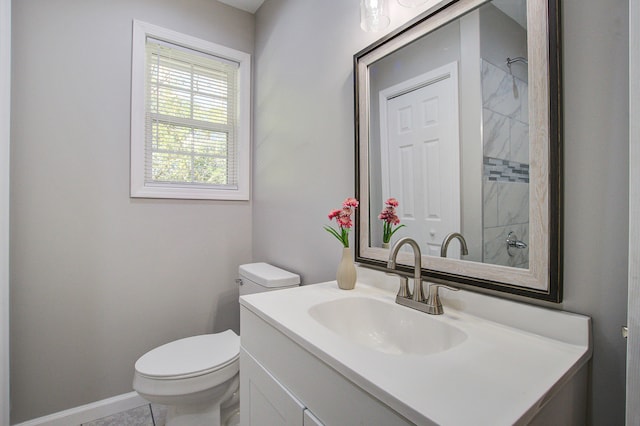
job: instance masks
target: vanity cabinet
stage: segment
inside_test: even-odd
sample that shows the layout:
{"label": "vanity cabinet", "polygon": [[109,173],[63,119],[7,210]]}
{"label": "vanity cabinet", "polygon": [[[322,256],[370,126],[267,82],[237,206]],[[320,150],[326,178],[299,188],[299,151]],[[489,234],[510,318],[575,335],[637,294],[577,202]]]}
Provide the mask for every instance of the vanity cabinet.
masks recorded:
{"label": "vanity cabinet", "polygon": [[[592,355],[590,318],[584,316],[522,304],[462,290],[450,293],[443,299],[445,314],[429,315],[395,304],[395,293],[382,281],[375,287],[359,281],[355,289],[343,292],[334,281],[241,297],[240,419],[243,425],[277,425],[378,426],[423,425],[464,426],[468,425],[519,426],[557,425],[578,426],[586,424],[588,362]],[[369,276],[361,269],[358,279],[370,281],[392,278],[385,275]]]}
{"label": "vanity cabinet", "polygon": [[297,344],[284,334],[245,307],[241,305],[240,395],[241,426],[286,425],[316,426],[321,425],[371,425],[404,426],[413,424],[345,378],[337,371]]}
{"label": "vanity cabinet", "polygon": [[241,419],[243,425],[283,425],[300,426],[304,425],[304,405],[283,386],[246,351],[241,350],[240,356],[241,370],[241,400],[243,401]]}
{"label": "vanity cabinet", "polygon": [[242,425],[269,425],[324,426],[322,422],[261,365],[249,354],[245,350],[241,350],[240,358],[243,370],[241,377],[241,389],[243,405],[242,420]]}

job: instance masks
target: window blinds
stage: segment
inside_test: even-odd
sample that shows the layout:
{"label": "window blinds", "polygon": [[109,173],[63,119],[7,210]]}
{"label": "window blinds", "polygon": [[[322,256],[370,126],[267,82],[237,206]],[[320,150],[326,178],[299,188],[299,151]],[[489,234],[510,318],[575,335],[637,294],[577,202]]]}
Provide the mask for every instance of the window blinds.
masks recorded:
{"label": "window blinds", "polygon": [[146,45],[145,146],[145,185],[202,186],[236,190],[238,185],[237,108],[238,64],[221,58],[147,37]]}

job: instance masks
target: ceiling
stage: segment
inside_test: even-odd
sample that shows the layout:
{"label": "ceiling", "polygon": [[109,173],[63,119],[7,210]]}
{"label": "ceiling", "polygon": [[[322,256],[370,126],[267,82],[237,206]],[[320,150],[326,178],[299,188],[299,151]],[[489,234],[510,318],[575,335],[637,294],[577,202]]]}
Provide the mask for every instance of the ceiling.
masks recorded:
{"label": "ceiling", "polygon": [[493,4],[504,13],[509,16],[524,28],[527,29],[527,8],[525,0],[518,1],[508,0],[493,0]]}
{"label": "ceiling", "polygon": [[251,13],[255,13],[265,0],[217,0],[226,4],[239,9],[244,10]]}

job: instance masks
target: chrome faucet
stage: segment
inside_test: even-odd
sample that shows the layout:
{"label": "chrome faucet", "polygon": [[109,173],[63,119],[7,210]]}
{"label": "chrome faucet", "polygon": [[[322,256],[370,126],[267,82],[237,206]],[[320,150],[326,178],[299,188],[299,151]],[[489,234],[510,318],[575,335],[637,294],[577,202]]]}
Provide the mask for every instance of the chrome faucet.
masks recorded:
{"label": "chrome faucet", "polygon": [[396,271],[400,277],[400,287],[396,297],[396,303],[430,314],[438,315],[443,313],[443,308],[438,293],[438,288],[443,287],[456,292],[459,289],[442,284],[429,283],[429,297],[425,299],[422,283],[421,268],[421,252],[419,246],[416,241],[408,237],[406,237],[397,241],[391,249],[387,266],[390,269],[395,270],[397,256],[400,249],[403,245],[408,244],[411,246],[414,252],[414,278],[413,295],[409,289],[407,276],[401,274]]}
{"label": "chrome faucet", "polygon": [[408,237],[404,237],[396,242],[390,251],[389,258],[387,265],[389,269],[396,269],[396,261],[399,250],[403,245],[407,244],[412,247],[414,254],[414,279],[413,294],[409,291],[406,277],[401,277],[401,286],[397,295],[405,298],[409,298],[417,302],[424,302],[424,293],[422,285],[421,268],[421,252],[418,243],[414,240]]}
{"label": "chrome faucet", "polygon": [[458,239],[460,241],[461,249],[461,255],[468,255],[468,250],[466,241],[462,234],[454,232],[447,235],[443,241],[441,245],[441,249],[440,254],[441,257],[447,257],[447,252],[449,244],[454,238]]}

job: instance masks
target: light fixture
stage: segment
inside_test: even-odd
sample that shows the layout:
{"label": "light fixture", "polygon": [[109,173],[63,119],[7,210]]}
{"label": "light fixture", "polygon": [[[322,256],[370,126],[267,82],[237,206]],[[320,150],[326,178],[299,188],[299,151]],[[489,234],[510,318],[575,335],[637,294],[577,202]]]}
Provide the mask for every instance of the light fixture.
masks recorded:
{"label": "light fixture", "polygon": [[426,3],[427,0],[398,0],[398,3],[403,6],[408,7],[416,7]]}
{"label": "light fixture", "polygon": [[387,0],[360,0],[360,25],[363,30],[371,32],[374,32],[382,30],[389,26],[390,22]]}

